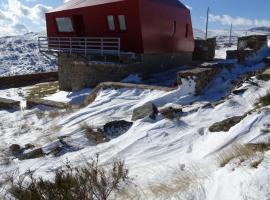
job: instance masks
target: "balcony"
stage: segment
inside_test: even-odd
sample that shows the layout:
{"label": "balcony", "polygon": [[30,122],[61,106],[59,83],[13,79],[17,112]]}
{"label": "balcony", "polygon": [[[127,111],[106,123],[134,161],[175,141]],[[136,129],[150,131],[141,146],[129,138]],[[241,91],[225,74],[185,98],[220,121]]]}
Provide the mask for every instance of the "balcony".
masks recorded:
{"label": "balcony", "polygon": [[38,43],[39,51],[43,53],[59,53],[78,54],[82,54],[86,56],[88,55],[109,56],[116,56],[120,57],[121,54],[125,54],[121,51],[121,43],[120,38],[98,37],[39,37],[38,39]]}

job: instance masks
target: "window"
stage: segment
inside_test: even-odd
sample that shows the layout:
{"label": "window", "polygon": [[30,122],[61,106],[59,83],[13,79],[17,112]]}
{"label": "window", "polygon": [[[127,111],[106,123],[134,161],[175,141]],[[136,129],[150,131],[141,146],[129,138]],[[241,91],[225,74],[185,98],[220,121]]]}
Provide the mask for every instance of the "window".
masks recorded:
{"label": "window", "polygon": [[188,38],[189,30],[189,24],[186,24],[186,28],[185,37]]}
{"label": "window", "polygon": [[109,15],[108,17],[107,15],[108,26],[110,31],[115,31],[115,30],[114,16],[113,15]]}
{"label": "window", "polygon": [[60,18],[56,18],[56,21],[59,33],[60,32],[74,32],[74,31],[71,19],[70,17],[62,17]]}
{"label": "window", "polygon": [[118,15],[118,18],[121,32],[122,31],[126,31],[127,29],[126,24],[125,15]]}
{"label": "window", "polygon": [[176,33],[176,21],[174,21],[173,24],[173,30],[172,35],[175,35]]}

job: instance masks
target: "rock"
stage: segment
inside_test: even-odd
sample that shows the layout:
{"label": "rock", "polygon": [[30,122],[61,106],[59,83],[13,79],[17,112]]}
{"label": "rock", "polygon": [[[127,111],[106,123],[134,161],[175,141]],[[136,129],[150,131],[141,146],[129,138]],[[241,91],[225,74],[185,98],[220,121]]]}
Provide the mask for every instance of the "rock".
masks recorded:
{"label": "rock", "polygon": [[35,145],[34,145],[30,143],[26,144],[24,149],[31,149],[35,148]]}
{"label": "rock", "polygon": [[144,104],[144,105],[133,110],[132,121],[134,121],[145,118],[145,117],[149,117],[154,120],[155,120],[158,113],[158,110],[156,106],[152,103],[148,103]]}
{"label": "rock", "polygon": [[246,91],[247,91],[246,87],[245,89],[238,89],[233,91],[232,93],[236,95],[240,95],[244,93]]}
{"label": "rock", "polygon": [[111,138],[115,138],[118,137],[126,132],[130,129],[133,124],[133,122],[129,122],[124,120],[119,120],[121,121],[113,121],[106,124],[105,124],[103,129],[105,134],[109,137]]}
{"label": "rock", "polygon": [[20,145],[16,144],[12,144],[9,148],[11,152],[14,156],[18,156],[19,153],[20,155],[23,151],[23,150]]}
{"label": "rock", "polygon": [[177,107],[169,106],[170,107],[166,107],[162,109],[161,108],[159,112],[162,114],[163,118],[164,117],[171,120],[175,119],[179,119],[182,115],[183,114],[182,107],[178,107],[177,109]]}
{"label": "rock", "polygon": [[45,154],[41,148],[37,148],[39,149],[36,149],[27,153],[23,153],[19,158],[21,160],[32,159],[41,157],[45,156]]}
{"label": "rock", "polygon": [[245,116],[245,115],[243,116],[237,116],[226,119],[220,122],[214,123],[209,129],[210,132],[228,132],[230,129],[232,127],[239,123]]}

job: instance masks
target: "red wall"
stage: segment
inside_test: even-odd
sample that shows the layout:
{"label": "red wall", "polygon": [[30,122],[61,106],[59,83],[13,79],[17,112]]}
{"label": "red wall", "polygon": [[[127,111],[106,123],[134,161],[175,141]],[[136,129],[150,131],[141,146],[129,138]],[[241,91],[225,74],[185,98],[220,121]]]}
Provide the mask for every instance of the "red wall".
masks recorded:
{"label": "red wall", "polygon": [[[138,53],[142,53],[142,44],[141,31],[139,19],[138,8],[138,1],[122,1],[113,3],[88,7],[78,8],[70,10],[61,11],[49,13],[46,14],[47,30],[48,37],[67,37],[71,36],[98,37],[121,37],[121,50],[125,51],[129,51]],[[71,17],[76,15],[82,15],[83,19],[84,27],[84,35],[79,34],[75,33],[59,33],[57,27],[55,20],[56,17]],[[121,32],[119,27],[117,15],[122,14],[126,16],[127,31]],[[116,31],[110,31],[108,28],[107,19],[107,15],[115,15]],[[73,18],[73,26],[76,28],[75,20]]]}
{"label": "red wall", "polygon": [[[140,12],[142,32],[144,53],[158,53],[162,52],[166,53],[177,52],[193,52],[194,48],[194,41],[192,27],[191,16],[189,10],[168,5],[164,4],[157,3],[152,0],[140,0]],[[176,31],[175,35],[172,35],[173,31],[173,24],[176,20]],[[186,39],[186,24],[189,24],[189,33]]]}
{"label": "red wall", "polygon": [[[47,30],[48,37],[76,36],[93,37],[121,37],[121,50],[139,53],[161,53],[186,52],[193,52],[194,48],[194,43],[191,18],[189,10],[176,7],[164,4],[157,3],[152,0],[127,0],[123,1],[88,7],[78,8],[74,9],[49,13],[46,14]],[[83,17],[84,31],[84,35],[76,33],[59,33],[57,27],[55,20],[56,17],[72,17],[76,15],[80,15]],[[121,33],[117,18],[120,13],[126,16],[127,31]],[[115,15],[116,31],[114,32],[109,31],[107,21],[107,15]],[[176,20],[176,32],[174,36],[172,36],[173,24],[174,20]],[[187,39],[185,36],[185,30],[186,24],[189,24],[189,33]],[[73,26],[76,27],[75,21],[73,18]]]}

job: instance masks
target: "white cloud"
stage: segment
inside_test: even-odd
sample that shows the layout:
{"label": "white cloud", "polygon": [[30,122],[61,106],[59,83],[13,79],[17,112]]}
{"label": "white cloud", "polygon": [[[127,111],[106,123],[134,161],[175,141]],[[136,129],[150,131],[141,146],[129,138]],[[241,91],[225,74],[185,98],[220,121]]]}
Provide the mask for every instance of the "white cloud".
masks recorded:
{"label": "white cloud", "polygon": [[247,27],[258,26],[270,26],[270,20],[262,20],[256,19],[254,20],[242,17],[233,17],[229,15],[218,15],[210,14],[209,17],[209,21],[212,22],[218,23],[222,25],[229,25],[233,24],[235,26]]}
{"label": "white cloud", "polygon": [[[30,31],[39,31],[43,29],[44,31],[45,20],[44,13],[50,9],[51,9],[51,7],[41,4],[37,4],[32,7],[27,6],[22,3],[22,1],[16,0],[6,0],[5,4],[2,6],[2,10],[0,10],[0,34],[3,35],[11,35],[18,34]],[[27,1],[31,1],[33,0],[29,0]],[[27,24],[28,26],[24,25]]]}

